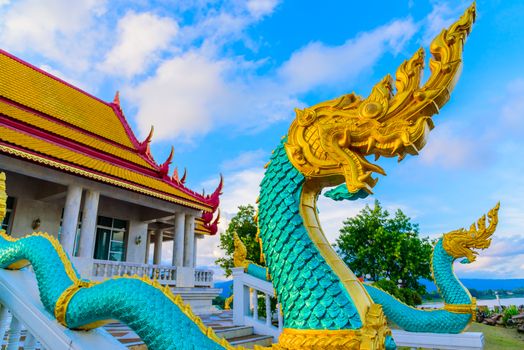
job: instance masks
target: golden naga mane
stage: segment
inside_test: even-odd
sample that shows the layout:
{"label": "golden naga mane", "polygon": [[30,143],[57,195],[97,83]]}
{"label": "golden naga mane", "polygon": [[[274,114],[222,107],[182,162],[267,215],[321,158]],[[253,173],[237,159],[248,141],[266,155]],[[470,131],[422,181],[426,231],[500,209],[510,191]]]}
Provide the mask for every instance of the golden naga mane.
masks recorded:
{"label": "golden naga mane", "polygon": [[408,154],[416,155],[425,145],[429,131],[434,127],[431,117],[448,101],[461,71],[463,46],[475,20],[475,6],[474,3],[450,29],[444,29],[433,41],[430,46],[430,51],[433,57],[429,64],[431,75],[426,83],[420,88],[421,79],[424,66],[424,50],[421,48],[397,69],[395,82],[389,74],[373,88],[371,94],[365,99],[353,93],[300,110],[296,109],[296,118],[290,127],[286,149],[289,158],[294,166],[309,179],[316,179],[322,183],[322,187],[336,185],[345,181],[349,191],[353,193],[362,189],[370,194],[377,180],[370,176],[374,172],[385,175],[384,169],[369,162],[365,157],[373,154],[376,161],[380,156],[391,157],[398,156],[399,162]]}

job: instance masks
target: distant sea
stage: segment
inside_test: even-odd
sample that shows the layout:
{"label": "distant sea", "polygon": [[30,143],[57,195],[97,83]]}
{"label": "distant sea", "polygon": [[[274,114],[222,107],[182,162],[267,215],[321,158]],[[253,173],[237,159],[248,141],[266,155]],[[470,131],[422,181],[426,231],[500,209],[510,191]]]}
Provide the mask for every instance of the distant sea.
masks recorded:
{"label": "distant sea", "polygon": [[[513,290],[517,288],[524,288],[524,279],[459,279],[468,289],[475,289],[480,291],[492,289],[493,290]],[[432,281],[426,280],[421,280],[420,282],[425,285],[428,292],[436,291],[436,286]]]}
{"label": "distant sea", "polygon": [[[524,279],[461,279],[461,281],[467,288],[474,289],[481,291],[490,289],[495,290],[512,290],[518,288],[524,288]],[[219,295],[227,298],[232,292],[232,280],[225,281],[219,281],[215,283],[215,288],[222,288],[222,293]],[[428,292],[436,291],[436,286],[432,281],[426,280],[421,280],[421,283],[425,285]],[[501,303],[504,300],[521,300],[520,304],[515,304],[517,305],[523,305],[522,298],[510,298],[506,299],[501,299]],[[479,303],[479,305],[487,305],[487,303]],[[481,300],[483,301],[490,302],[490,300]]]}
{"label": "distant sea", "polygon": [[[480,306],[484,305],[490,308],[501,305],[504,306],[508,306],[513,305],[517,306],[524,305],[524,298],[501,298],[500,303],[495,299],[477,299],[477,305]],[[424,303],[420,306],[426,307],[433,308],[439,308],[443,307],[443,302],[437,302],[433,303]]]}

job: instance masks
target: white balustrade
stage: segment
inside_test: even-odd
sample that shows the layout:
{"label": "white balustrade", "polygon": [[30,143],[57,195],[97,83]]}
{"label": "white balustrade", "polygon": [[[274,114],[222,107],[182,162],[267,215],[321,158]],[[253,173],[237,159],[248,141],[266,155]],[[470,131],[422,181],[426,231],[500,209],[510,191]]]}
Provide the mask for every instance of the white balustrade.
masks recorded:
{"label": "white balustrade", "polygon": [[[177,278],[177,268],[174,266],[137,263],[117,261],[99,260],[93,260],[92,274],[91,278],[94,280],[99,281],[116,276],[131,275],[146,276],[151,279],[157,280],[160,284],[176,286]],[[204,269],[194,269],[194,286],[199,287],[213,287],[213,271]]]}
{"label": "white balustrade", "polygon": [[[273,285],[269,282],[244,273],[244,268],[233,268],[233,324],[240,326],[253,326],[256,333],[266,335],[271,335],[276,343],[282,330],[283,324],[283,319],[280,304],[277,304],[277,309],[273,311],[270,304],[271,300],[271,296],[275,295]],[[422,333],[409,332],[393,329],[392,334],[397,346],[407,347],[414,349],[422,348],[426,349],[471,350],[482,350],[484,347],[484,338],[482,333],[478,332],[467,332],[456,334]],[[259,293],[263,294],[265,299],[266,315],[272,315],[266,318],[263,323],[259,318],[258,311]],[[273,323],[273,316],[277,318],[276,327]]]}
{"label": "white balustrade", "polygon": [[102,280],[116,276],[131,275],[138,275],[139,277],[146,276],[151,279],[157,280],[161,284],[176,285],[176,267],[172,266],[156,265],[136,263],[116,261],[100,260],[93,260],[92,278],[95,280]]}
{"label": "white balustrade", "polygon": [[[275,293],[271,282],[265,281],[245,273],[243,268],[233,268],[233,291],[234,295],[233,300],[233,324],[241,326],[253,326],[255,333],[260,334],[273,336],[275,343],[283,328],[283,320],[279,303],[274,310],[271,306],[271,298]],[[260,319],[258,314],[259,294],[263,295],[265,303],[265,311],[266,315],[265,319]]]}
{"label": "white balustrade", "polygon": [[213,271],[211,270],[199,269],[195,269],[194,276],[195,274],[195,286],[198,287],[212,287],[213,285]]}

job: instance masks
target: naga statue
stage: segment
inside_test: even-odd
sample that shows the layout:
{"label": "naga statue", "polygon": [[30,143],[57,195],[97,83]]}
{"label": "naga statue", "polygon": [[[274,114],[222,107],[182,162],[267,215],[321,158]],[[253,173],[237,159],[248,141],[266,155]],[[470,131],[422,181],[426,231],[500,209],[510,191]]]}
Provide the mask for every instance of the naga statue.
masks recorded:
{"label": "naga statue", "polygon": [[[497,222],[498,205],[490,211],[487,228],[484,217],[468,230],[458,230],[444,235],[435,246],[432,259],[433,275],[445,301],[444,309],[435,311],[417,310],[404,305],[383,291],[362,283],[336,254],[321,230],[316,207],[317,197],[324,188],[338,186],[325,194],[335,200],[363,198],[370,194],[377,181],[371,173],[385,174],[382,168],[365,159],[369,156],[398,157],[400,162],[407,154],[416,155],[422,149],[433,126],[432,117],[448,100],[461,70],[463,45],[475,19],[475,9],[473,4],[458,21],[442,32],[431,43],[430,77],[421,88],[420,84],[424,63],[424,51],[420,50],[398,68],[395,81],[388,75],[375,86],[367,99],[351,94],[298,111],[288,133],[273,152],[261,184],[258,214],[259,237],[268,269],[243,261],[242,254],[235,260],[251,273],[272,280],[282,309],[285,327],[274,349],[393,349],[395,345],[386,321],[386,316],[402,328],[413,331],[458,333],[471,321],[475,305],[470,295],[453,273],[453,261],[464,257],[467,263],[475,260],[475,250],[488,247]],[[44,233],[36,233],[17,240],[0,231],[0,268],[17,269],[31,263],[35,273],[43,305],[63,325],[72,329],[91,329],[111,320],[119,320],[132,328],[151,350],[186,349],[234,349],[227,341],[218,337],[170,289],[144,277],[128,276],[114,278],[98,283],[82,279],[56,239]],[[0,178],[0,220],[5,213],[5,175]]]}

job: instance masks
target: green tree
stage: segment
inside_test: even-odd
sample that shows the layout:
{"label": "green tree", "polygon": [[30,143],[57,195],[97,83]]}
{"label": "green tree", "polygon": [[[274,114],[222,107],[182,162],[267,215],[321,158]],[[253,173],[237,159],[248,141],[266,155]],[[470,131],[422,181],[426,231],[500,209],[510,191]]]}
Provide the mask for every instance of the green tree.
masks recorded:
{"label": "green tree", "polygon": [[411,223],[410,219],[399,208],[392,218],[376,199],[373,209],[367,205],[356,217],[347,219],[344,224],[336,241],[336,248],[338,253],[348,266],[354,271],[357,276],[369,276],[378,286],[411,305],[419,303],[421,299],[420,295],[425,293],[425,287],[418,282],[420,278],[431,278],[430,264],[432,245],[428,238],[420,238],[418,224]]}
{"label": "green tree", "polygon": [[257,227],[254,220],[255,212],[255,208],[251,205],[244,206],[239,206],[237,214],[232,218],[226,231],[220,237],[220,248],[225,251],[225,256],[218,259],[214,262],[225,270],[226,277],[231,275],[231,268],[233,268],[234,239],[233,239],[235,231],[246,247],[247,251],[247,259],[259,264],[260,264],[260,246],[256,239]]}

